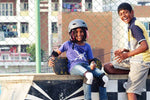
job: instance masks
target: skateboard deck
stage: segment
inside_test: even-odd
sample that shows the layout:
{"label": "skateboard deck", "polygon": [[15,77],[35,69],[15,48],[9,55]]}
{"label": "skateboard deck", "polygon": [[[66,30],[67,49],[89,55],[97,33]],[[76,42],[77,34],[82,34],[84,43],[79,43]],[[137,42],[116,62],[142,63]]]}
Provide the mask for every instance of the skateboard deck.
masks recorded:
{"label": "skateboard deck", "polygon": [[[58,75],[69,75],[67,64],[68,64],[68,59],[65,57],[56,57],[54,63],[55,61],[55,66],[53,68],[54,73]],[[97,66],[97,68],[101,69],[102,65],[100,60],[96,58],[95,58]]]}
{"label": "skateboard deck", "polygon": [[56,57],[54,63],[55,61],[55,66],[53,68],[54,73],[58,75],[69,75],[67,64],[68,60],[66,57]]}

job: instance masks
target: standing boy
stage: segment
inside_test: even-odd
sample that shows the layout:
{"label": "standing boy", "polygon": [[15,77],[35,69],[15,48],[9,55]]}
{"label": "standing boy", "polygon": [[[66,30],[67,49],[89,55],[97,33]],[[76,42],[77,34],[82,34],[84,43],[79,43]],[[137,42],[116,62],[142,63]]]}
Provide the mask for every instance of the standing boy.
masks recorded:
{"label": "standing boy", "polygon": [[[128,43],[129,49],[119,49],[114,52],[115,56],[115,61],[111,63],[108,63],[104,65],[104,70],[109,74],[120,74],[129,73],[128,76],[128,81],[123,84],[125,85],[123,85],[126,90],[128,98],[128,100],[137,100],[137,95],[141,95],[141,94],[146,86],[146,81],[148,73],[150,66],[150,52],[149,48],[150,46],[149,42],[149,38],[145,28],[144,25],[139,22],[134,16],[134,12],[130,4],[126,3],[123,3],[118,6],[118,13],[122,21],[128,24]],[[125,60],[127,58],[130,60]],[[125,69],[127,70],[124,70]]]}

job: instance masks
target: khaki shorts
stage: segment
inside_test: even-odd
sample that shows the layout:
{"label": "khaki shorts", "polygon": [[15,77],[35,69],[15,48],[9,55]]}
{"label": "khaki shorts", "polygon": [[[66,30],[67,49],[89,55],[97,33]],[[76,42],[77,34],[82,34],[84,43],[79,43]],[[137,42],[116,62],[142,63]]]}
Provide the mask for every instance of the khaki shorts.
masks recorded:
{"label": "khaki shorts", "polygon": [[112,63],[114,67],[115,68],[119,69],[130,70],[128,77],[128,80],[126,86],[126,92],[129,93],[135,93],[141,95],[141,91],[142,93],[146,88],[146,81],[148,73],[150,67],[150,63],[140,62],[130,62],[127,60],[121,63],[118,63],[114,61],[113,63],[112,61]]}

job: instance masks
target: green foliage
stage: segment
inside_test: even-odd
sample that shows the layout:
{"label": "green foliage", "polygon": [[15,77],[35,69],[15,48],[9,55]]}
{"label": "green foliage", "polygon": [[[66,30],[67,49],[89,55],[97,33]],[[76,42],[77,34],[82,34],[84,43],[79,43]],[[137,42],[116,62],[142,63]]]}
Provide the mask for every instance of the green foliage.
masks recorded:
{"label": "green foliage", "polygon": [[[31,56],[31,61],[34,62],[36,61],[36,56],[35,52],[36,52],[35,48],[35,44],[34,44],[30,45],[30,46],[26,48],[28,54],[29,53],[31,54],[30,58]],[[41,49],[41,61],[43,61],[43,59],[42,59],[44,55],[44,50]]]}

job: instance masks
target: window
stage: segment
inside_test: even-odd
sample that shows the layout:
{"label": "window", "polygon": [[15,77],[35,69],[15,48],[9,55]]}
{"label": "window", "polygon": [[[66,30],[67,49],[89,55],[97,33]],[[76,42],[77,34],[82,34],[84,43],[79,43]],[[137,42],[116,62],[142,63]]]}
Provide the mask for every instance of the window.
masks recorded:
{"label": "window", "polygon": [[27,60],[27,57],[21,57],[22,60]]}
{"label": "window", "polygon": [[21,33],[28,33],[28,23],[21,23]]}
{"label": "window", "polygon": [[4,60],[8,60],[9,56],[8,54],[2,54],[2,59]]}
{"label": "window", "polygon": [[67,2],[63,3],[63,11],[66,12],[80,12],[81,10],[81,1],[77,2]]}
{"label": "window", "polygon": [[28,45],[21,45],[21,52],[26,52],[26,48],[30,46]]}
{"label": "window", "polygon": [[0,51],[9,51],[11,49],[9,47],[1,46],[0,49]]}
{"label": "window", "polygon": [[144,25],[148,33],[148,34],[150,38],[150,22],[143,22]]}
{"label": "window", "polygon": [[17,56],[11,56],[11,60],[19,60],[19,57]]}
{"label": "window", "polygon": [[92,9],[92,2],[87,2],[86,1],[85,6],[86,11],[91,11]]}
{"label": "window", "polygon": [[5,38],[16,37],[18,37],[17,28],[17,23],[0,23],[0,30],[4,32],[4,34]]}
{"label": "window", "polygon": [[57,2],[52,2],[52,11],[58,11],[59,5],[59,3]]}
{"label": "window", "polygon": [[21,11],[27,11],[28,9],[28,2],[21,2]]}
{"label": "window", "polygon": [[0,3],[0,16],[13,16],[13,3]]}
{"label": "window", "polygon": [[58,31],[57,22],[52,22],[52,33],[58,33]]}

